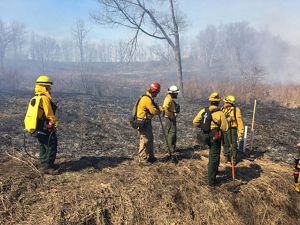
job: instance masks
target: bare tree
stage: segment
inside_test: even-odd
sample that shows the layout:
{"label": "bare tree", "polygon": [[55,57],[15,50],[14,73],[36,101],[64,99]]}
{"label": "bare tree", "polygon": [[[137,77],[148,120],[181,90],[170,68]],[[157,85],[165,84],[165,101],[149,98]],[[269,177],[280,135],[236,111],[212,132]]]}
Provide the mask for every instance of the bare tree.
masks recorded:
{"label": "bare tree", "polygon": [[6,23],[1,20],[0,21],[0,63],[1,71],[4,71],[4,62],[6,54],[6,51],[8,46],[12,41],[12,35],[10,27]]}
{"label": "bare tree", "polygon": [[79,51],[80,57],[80,74],[84,90],[86,93],[89,92],[88,82],[88,78],[86,73],[84,64],[85,62],[85,50],[87,34],[88,34],[90,30],[82,20],[78,19],[75,26],[72,30],[73,35],[75,39],[76,45]]}
{"label": "bare tree", "polygon": [[60,52],[60,47],[57,42],[54,38],[40,36],[35,34],[32,34],[31,39],[31,58],[39,62],[41,67],[42,72],[45,73],[47,72],[47,69],[49,69],[50,63],[56,61],[57,58],[59,58]]}
{"label": "bare tree", "polygon": [[19,22],[14,21],[11,25],[11,35],[12,41],[11,43],[13,51],[13,56],[14,60],[17,60],[21,56],[24,45],[26,40],[25,41],[25,36],[26,32],[25,29],[25,25]]}
{"label": "bare tree", "polygon": [[65,39],[61,41],[60,44],[61,52],[62,50],[61,60],[67,62],[71,62],[75,61],[74,52],[75,45],[74,45],[73,41],[68,39]]}
{"label": "bare tree", "polygon": [[[182,68],[180,44],[180,39],[179,35],[180,29],[185,27],[184,17],[176,10],[174,4],[175,0],[154,0],[150,1],[140,0],[97,0],[101,6],[100,12],[92,14],[92,17],[94,21],[102,25],[122,26],[135,31],[134,35],[130,42],[131,47],[130,50],[130,55],[133,55],[137,47],[139,35],[142,33],[153,38],[166,41],[170,45],[174,52],[177,68],[177,75],[178,85],[183,93],[183,83]],[[167,1],[169,5],[166,5]],[[160,11],[157,9],[163,9]]]}

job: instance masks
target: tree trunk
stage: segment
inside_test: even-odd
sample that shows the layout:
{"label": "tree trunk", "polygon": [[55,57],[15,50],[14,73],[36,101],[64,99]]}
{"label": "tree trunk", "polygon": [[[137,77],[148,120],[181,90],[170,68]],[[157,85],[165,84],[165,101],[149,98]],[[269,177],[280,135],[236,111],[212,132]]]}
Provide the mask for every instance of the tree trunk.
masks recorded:
{"label": "tree trunk", "polygon": [[178,38],[175,39],[178,39],[178,40],[175,40],[176,44],[176,49],[174,49],[175,53],[176,67],[177,67],[176,71],[177,75],[177,82],[183,98],[184,96],[183,82],[182,67],[181,53],[180,49],[179,40],[179,35],[178,34]]}
{"label": "tree trunk", "polygon": [[183,82],[182,67],[181,52],[180,48],[179,31],[177,21],[175,16],[175,12],[173,2],[173,0],[169,0],[172,14],[172,19],[174,28],[175,44],[174,50],[175,54],[175,58],[177,67],[177,80],[179,88],[181,92],[182,97],[184,97]]}
{"label": "tree trunk", "polygon": [[0,49],[0,68],[3,73],[4,71],[4,65],[5,51],[4,49]]}

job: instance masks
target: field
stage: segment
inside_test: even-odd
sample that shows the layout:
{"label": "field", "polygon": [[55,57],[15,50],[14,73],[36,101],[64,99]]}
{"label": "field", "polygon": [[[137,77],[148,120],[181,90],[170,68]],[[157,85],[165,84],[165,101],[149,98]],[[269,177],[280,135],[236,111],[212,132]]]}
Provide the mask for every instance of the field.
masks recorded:
{"label": "field", "polygon": [[[157,118],[153,121],[155,144],[155,152],[160,161],[151,166],[141,167],[136,160],[138,137],[137,132],[129,127],[128,118],[136,98],[130,97],[115,97],[54,93],[54,100],[60,100],[57,116],[60,123],[58,131],[59,147],[57,162],[59,166],[59,175],[49,176],[41,174],[36,168],[37,160],[27,155],[24,150],[23,131],[23,120],[28,101],[31,97],[31,93],[0,93],[0,118],[0,220],[5,224],[220,224],[220,220],[227,224],[294,224],[300,221],[300,207],[299,196],[293,190],[292,164],[296,151],[295,144],[300,137],[299,124],[300,108],[288,109],[275,104],[258,102],[255,130],[254,151],[254,162],[244,158],[236,167],[237,179],[235,183],[231,181],[230,165],[225,163],[223,158],[220,166],[219,185],[211,189],[206,183],[208,152],[205,146],[197,142],[197,131],[192,125],[192,120],[201,106],[205,106],[206,101],[187,100],[181,104],[183,110],[178,119],[178,155],[179,163],[175,164],[168,160],[161,130]],[[31,156],[36,157],[37,149],[36,140],[26,134],[26,150]],[[245,125],[250,125],[252,112],[252,104],[240,104],[244,118]]]}

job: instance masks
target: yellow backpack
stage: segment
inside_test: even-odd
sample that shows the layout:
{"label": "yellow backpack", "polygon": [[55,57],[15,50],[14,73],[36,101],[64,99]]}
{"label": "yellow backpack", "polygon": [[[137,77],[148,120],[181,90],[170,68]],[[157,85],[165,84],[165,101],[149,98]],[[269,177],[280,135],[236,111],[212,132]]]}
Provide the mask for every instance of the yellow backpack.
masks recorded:
{"label": "yellow backpack", "polygon": [[25,116],[24,122],[25,128],[25,130],[32,134],[33,133],[35,132],[37,127],[38,113],[40,103],[41,99],[41,96],[34,96],[29,102],[27,112]]}

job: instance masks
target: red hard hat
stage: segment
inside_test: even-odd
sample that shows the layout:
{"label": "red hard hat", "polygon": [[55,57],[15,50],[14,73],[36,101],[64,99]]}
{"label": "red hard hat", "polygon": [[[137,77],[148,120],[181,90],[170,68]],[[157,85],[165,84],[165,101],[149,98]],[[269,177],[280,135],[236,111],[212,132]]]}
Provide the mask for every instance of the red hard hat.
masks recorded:
{"label": "red hard hat", "polygon": [[149,88],[151,89],[149,90],[153,90],[151,91],[158,93],[160,92],[160,84],[157,82],[155,82],[151,84]]}

